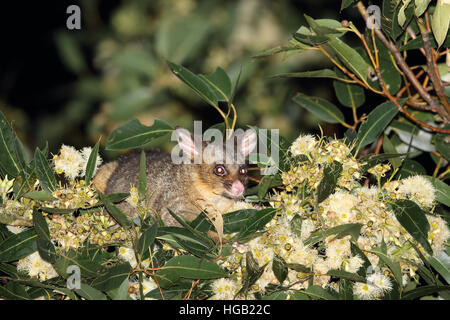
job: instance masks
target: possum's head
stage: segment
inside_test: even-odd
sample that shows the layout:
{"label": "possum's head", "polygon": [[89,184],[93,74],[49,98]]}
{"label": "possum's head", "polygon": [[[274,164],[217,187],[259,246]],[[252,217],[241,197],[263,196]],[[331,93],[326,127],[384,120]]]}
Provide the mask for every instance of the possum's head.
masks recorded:
{"label": "possum's head", "polygon": [[177,128],[175,132],[178,141],[178,145],[191,164],[185,164],[192,166],[196,183],[201,184],[203,190],[208,190],[216,195],[220,195],[227,198],[234,199],[243,197],[248,179],[246,158],[251,151],[256,147],[257,141],[257,135],[255,131],[251,129],[244,132],[243,130],[236,130],[230,138],[225,141],[216,140],[212,142],[201,141],[201,137],[196,137],[199,141],[196,143],[195,138],[190,132],[182,128]]}

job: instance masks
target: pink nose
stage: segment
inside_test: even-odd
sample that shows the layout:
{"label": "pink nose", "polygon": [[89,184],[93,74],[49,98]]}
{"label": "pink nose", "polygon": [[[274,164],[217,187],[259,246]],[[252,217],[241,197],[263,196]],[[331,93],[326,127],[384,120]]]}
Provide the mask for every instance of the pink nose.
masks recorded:
{"label": "pink nose", "polygon": [[244,191],[245,188],[243,184],[238,180],[237,180],[235,181],[234,181],[231,187],[231,191],[234,196],[238,197],[242,195]]}

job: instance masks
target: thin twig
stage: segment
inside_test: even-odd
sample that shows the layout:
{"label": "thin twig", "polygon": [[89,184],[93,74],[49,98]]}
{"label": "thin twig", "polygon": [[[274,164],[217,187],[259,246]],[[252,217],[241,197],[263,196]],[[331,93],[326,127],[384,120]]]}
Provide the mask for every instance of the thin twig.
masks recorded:
{"label": "thin twig", "polygon": [[[395,44],[388,40],[380,29],[373,28],[373,30],[376,35],[391,53],[394,57],[398,65],[420,95],[429,105],[434,106],[440,106],[431,96],[428,92],[426,92],[414,75],[399,51]],[[357,7],[365,22],[369,19],[369,15],[364,5],[361,1],[358,1]]]}

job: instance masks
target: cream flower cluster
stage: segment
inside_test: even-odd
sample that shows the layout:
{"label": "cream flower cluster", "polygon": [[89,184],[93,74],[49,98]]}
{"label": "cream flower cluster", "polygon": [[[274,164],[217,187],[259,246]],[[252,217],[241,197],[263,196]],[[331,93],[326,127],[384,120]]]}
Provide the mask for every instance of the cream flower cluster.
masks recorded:
{"label": "cream flower cluster", "polygon": [[[331,270],[340,270],[356,274],[365,268],[366,282],[353,282],[353,295],[359,299],[379,299],[392,290],[391,271],[380,262],[378,255],[373,250],[385,245],[390,259],[400,263],[404,285],[408,279],[416,277],[417,265],[423,263],[418,254],[411,244],[416,242],[413,238],[401,225],[387,203],[392,200],[405,199],[413,201],[425,210],[430,229],[428,233],[428,240],[435,253],[443,251],[450,236],[450,232],[445,220],[432,213],[435,202],[435,189],[427,179],[421,176],[413,176],[400,180],[392,180],[381,186],[362,187],[359,182],[362,165],[352,156],[350,147],[337,140],[326,141],[316,139],[310,135],[299,137],[290,147],[291,161],[291,168],[282,174],[285,190],[273,194],[270,205],[280,210],[277,216],[267,224],[264,233],[245,244],[233,243],[233,252],[222,262],[222,266],[231,271],[233,276],[228,279],[220,279],[212,282],[213,299],[228,299],[236,294],[242,286],[247,266],[246,262],[249,252],[260,267],[265,266],[262,275],[247,292],[253,297],[256,293],[263,294],[272,286],[280,285],[273,271],[274,259],[281,259],[289,266],[287,276],[282,285],[294,290],[308,289],[311,284],[340,290],[336,280],[327,273]],[[317,205],[313,196],[323,176],[323,167],[334,161],[341,163],[343,168],[336,190],[326,199]],[[322,238],[317,241],[311,241],[311,236],[323,231],[347,224],[357,224],[361,226],[359,235],[346,235],[338,237],[334,234]],[[390,165],[382,164],[370,169],[371,173],[380,178],[386,175],[390,169]],[[418,249],[426,256],[427,252],[417,243]],[[365,256],[370,264],[365,264]]]}
{"label": "cream flower cluster", "polygon": [[[84,147],[81,151],[77,151],[73,146],[62,145],[58,154],[53,156],[53,161],[55,172],[59,174],[64,174],[68,178],[72,180],[76,178],[85,176],[86,172],[86,166],[90,155],[92,151],[92,147]],[[97,156],[94,172],[95,173],[102,162],[101,156]]]}

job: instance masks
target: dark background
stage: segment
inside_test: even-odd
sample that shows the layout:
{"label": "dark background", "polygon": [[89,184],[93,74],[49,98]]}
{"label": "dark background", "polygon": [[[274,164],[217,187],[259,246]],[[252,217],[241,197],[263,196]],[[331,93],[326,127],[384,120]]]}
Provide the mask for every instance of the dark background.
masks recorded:
{"label": "dark background", "polygon": [[[104,82],[106,69],[95,64],[99,43],[108,37],[117,40],[119,51],[130,43],[143,42],[154,43],[154,31],[144,34],[121,35],[111,26],[114,15],[124,7],[136,5],[144,7],[149,21],[157,19],[152,30],[157,30],[171,15],[169,1],[140,1],[99,0],[95,1],[43,1],[39,2],[19,1],[2,4],[0,23],[2,42],[0,65],[0,108],[11,122],[25,145],[31,150],[48,142],[51,151],[55,152],[62,143],[81,147],[94,144],[101,135],[103,144],[111,130],[127,120],[137,117],[144,123],[151,124],[151,117],[162,118],[174,125],[181,124],[191,129],[191,119],[201,119],[209,126],[220,121],[220,117],[192,96],[180,81],[175,80],[168,90],[162,89],[148,105],[130,114],[121,113],[119,117],[103,112],[102,108],[115,98],[114,93],[103,94],[93,85],[87,95],[81,88],[90,87],[85,80]],[[284,64],[284,60],[271,58],[258,60],[258,67],[241,85],[236,98],[242,116],[237,123],[241,126],[248,124],[271,128],[281,128],[281,134],[292,140],[301,132],[318,132],[318,120],[290,101],[297,91],[326,98],[337,104],[331,81],[319,79],[270,79],[270,75],[283,71],[290,72],[311,70],[330,66],[330,62],[313,56],[291,64]],[[271,13],[279,26],[281,37],[273,44],[285,45],[290,37],[305,21],[303,14],[307,14],[315,18],[348,19],[361,26],[361,20],[354,8],[346,9],[339,17],[340,1],[320,0],[304,1],[259,1],[258,5]],[[205,72],[204,64],[200,62],[217,42],[227,54],[232,43],[229,36],[230,27],[225,26],[221,29],[217,27],[204,43],[196,56],[179,62],[195,72]],[[57,33],[62,33],[76,42],[85,67],[80,71],[74,71],[62,57],[57,41]],[[68,31],[65,26],[67,17],[66,8],[72,4],[80,5],[82,12],[82,30]],[[217,12],[232,12],[227,19],[232,19],[244,1],[213,1]],[[248,60],[259,51],[246,48],[241,54],[236,56],[228,66],[220,65],[227,71],[244,60]],[[204,8],[206,1],[193,1],[196,6],[191,11],[199,14],[199,19],[214,21],[216,17]],[[326,134],[341,137],[345,131],[340,126],[321,124]],[[162,113],[155,106],[176,102],[183,109]],[[365,102],[370,102],[369,111],[379,99],[369,95]],[[258,101],[253,100],[252,91],[266,93]],[[140,83],[151,84],[156,78],[144,78]],[[264,40],[264,35],[255,35],[255,41]],[[165,66],[162,74],[169,75],[171,71]],[[128,84],[121,88],[125,95],[129,88]],[[344,112],[351,117],[351,110],[344,108]],[[161,67],[165,62],[161,58],[157,63]],[[142,113],[148,114],[143,119],[139,118]],[[231,27],[237,25],[233,20]],[[79,108],[75,105],[81,101]]]}

